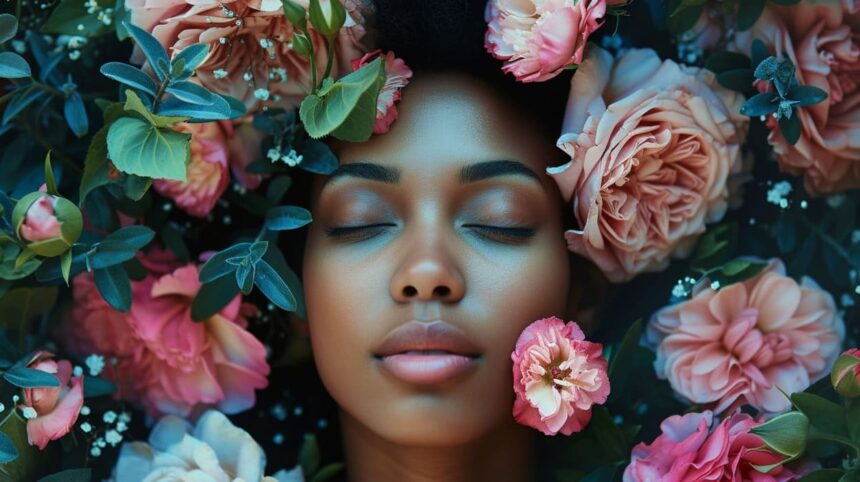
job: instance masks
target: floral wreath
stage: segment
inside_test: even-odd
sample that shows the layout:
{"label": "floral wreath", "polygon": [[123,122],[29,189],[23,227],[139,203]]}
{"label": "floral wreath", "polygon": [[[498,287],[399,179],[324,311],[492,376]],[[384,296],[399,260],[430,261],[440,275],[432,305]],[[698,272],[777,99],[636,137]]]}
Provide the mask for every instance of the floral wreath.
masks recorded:
{"label": "floral wreath", "polygon": [[[343,468],[320,455],[313,429],[302,435],[296,464],[267,477],[265,448],[232,416],[258,407],[257,391],[267,388],[273,367],[306,359],[301,326],[288,313],[305,318],[300,281],[276,244],[280,235],[311,223],[308,209],[280,204],[297,170],[329,175],[338,164],[324,137],[357,143],[387,132],[397,118],[397,103],[414,73],[395,53],[373,49],[366,26],[373,9],[352,0],[225,0],[62,0],[41,4],[18,2],[15,14],[0,14],[0,209],[0,313],[0,474],[12,480],[133,480],[201,473],[215,480],[325,480]],[[860,5],[853,0],[490,0],[486,6],[485,50],[518,82],[535,83],[569,75],[570,90],[557,144],[571,161],[547,168],[577,220],[564,234],[569,249],[592,262],[613,285],[610,297],[653,292],[635,304],[601,309],[602,324],[588,341],[579,324],[554,317],[533,321],[512,348],[513,417],[580,455],[558,463],[564,481],[851,480],[860,476],[860,357],[854,320],[860,264],[860,230],[855,229],[860,170]],[[256,220],[255,235],[199,250],[196,242],[214,226],[244,222],[230,215],[237,209]],[[675,43],[675,55],[637,47],[623,29],[627,17],[640,17]],[[268,412],[279,421],[302,413],[276,403]],[[134,45],[129,62],[114,60],[117,41]],[[134,433],[150,434],[148,441],[129,441]]]}

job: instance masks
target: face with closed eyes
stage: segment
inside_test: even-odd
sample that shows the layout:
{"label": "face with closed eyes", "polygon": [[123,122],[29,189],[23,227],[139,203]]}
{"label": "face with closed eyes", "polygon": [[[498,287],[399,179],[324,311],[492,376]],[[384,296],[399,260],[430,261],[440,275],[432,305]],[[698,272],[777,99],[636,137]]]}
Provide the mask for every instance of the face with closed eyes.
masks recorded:
{"label": "face with closed eyes", "polygon": [[[503,97],[478,81],[452,74],[424,74],[406,88],[399,108],[400,116],[387,134],[337,149],[341,166],[331,177],[314,181],[312,217],[305,253],[303,280],[314,356],[324,384],[346,416],[391,442],[419,446],[454,445],[473,441],[512,421],[512,387],[511,352],[522,329],[537,318],[565,315],[570,279],[558,189],[543,169],[559,162],[557,150],[529,121],[506,104]],[[445,334],[436,337],[422,328],[441,319]],[[397,330],[408,324],[416,330]]]}

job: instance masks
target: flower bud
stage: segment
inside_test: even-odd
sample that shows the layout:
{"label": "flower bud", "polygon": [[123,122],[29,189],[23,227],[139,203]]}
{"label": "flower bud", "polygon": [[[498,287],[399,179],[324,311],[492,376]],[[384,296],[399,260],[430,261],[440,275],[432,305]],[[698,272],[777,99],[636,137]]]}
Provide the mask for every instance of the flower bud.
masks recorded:
{"label": "flower bud", "polygon": [[28,242],[27,248],[36,254],[47,257],[59,256],[68,250],[81,234],[83,222],[81,213],[77,206],[67,199],[42,192],[33,192],[20,199],[13,210],[13,223],[19,238],[23,241]]}
{"label": "flower bud", "polygon": [[860,349],[856,348],[851,348],[840,355],[835,364],[831,374],[831,381],[836,391],[844,397],[851,398],[860,397]]}

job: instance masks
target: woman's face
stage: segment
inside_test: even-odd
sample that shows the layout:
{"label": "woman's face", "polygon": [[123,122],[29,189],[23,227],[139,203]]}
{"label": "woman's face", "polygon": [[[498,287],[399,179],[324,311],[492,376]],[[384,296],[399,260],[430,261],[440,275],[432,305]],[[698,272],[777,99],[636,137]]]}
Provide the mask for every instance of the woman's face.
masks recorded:
{"label": "woman's face", "polygon": [[312,205],[313,219],[305,251],[304,284],[313,351],[324,385],[346,414],[376,434],[395,443],[416,446],[454,445],[469,442],[512,420],[512,385],[511,352],[522,329],[537,318],[565,315],[570,277],[558,189],[543,169],[559,162],[557,151],[526,119],[515,114],[498,95],[482,84],[450,73],[418,77],[405,91],[399,107],[400,116],[389,133],[339,149],[340,168],[331,178],[315,180]]}

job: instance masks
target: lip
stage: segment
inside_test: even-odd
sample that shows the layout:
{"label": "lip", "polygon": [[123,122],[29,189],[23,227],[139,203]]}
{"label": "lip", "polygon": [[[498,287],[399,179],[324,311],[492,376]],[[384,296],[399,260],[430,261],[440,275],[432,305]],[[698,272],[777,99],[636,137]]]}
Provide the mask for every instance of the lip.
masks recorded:
{"label": "lip", "polygon": [[383,370],[394,377],[409,384],[424,385],[439,384],[456,378],[476,368],[480,357],[480,348],[460,329],[444,321],[423,322],[412,320],[392,330],[383,340],[380,346],[374,353],[374,358],[378,359]]}

